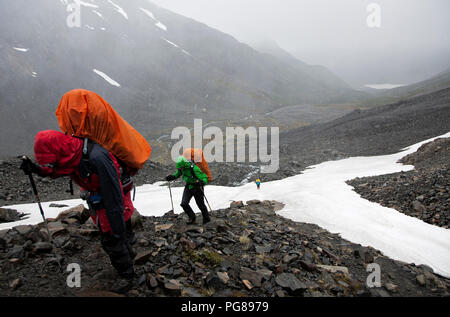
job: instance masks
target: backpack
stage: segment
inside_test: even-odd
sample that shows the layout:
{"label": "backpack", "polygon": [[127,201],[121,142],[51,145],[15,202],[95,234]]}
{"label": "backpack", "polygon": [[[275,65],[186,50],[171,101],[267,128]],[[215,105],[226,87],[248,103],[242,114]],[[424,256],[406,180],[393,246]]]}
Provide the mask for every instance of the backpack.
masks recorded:
{"label": "backpack", "polygon": [[212,176],[208,166],[208,164],[201,149],[188,148],[183,152],[183,156],[188,160],[189,160],[194,163],[199,167],[201,171],[207,175],[209,184],[212,180]]}
{"label": "backpack", "polygon": [[93,92],[82,89],[76,89],[65,93],[60,102],[56,111],[59,126],[62,132],[79,138],[91,140],[101,145],[110,152],[122,163],[127,167],[129,173],[132,175],[136,174],[137,170],[141,169],[151,154],[151,147],[142,135],[138,132],[127,122],[100,96]]}

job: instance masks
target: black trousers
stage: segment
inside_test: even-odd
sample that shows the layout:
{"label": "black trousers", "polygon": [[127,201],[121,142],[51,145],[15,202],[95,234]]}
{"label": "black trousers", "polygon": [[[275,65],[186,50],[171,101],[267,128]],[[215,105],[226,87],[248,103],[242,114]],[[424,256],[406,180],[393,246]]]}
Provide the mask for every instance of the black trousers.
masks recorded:
{"label": "black trousers", "polygon": [[191,189],[190,190],[187,184],[184,189],[181,205],[181,206],[186,213],[189,217],[190,219],[195,218],[195,214],[191,207],[190,207],[189,203],[192,197],[194,197],[197,204],[197,205],[201,211],[203,217],[205,218],[209,218],[208,210],[204,202],[204,195],[202,189],[199,187],[195,187]]}
{"label": "black trousers", "polygon": [[119,275],[126,277],[132,277],[134,273],[133,259],[135,255],[132,249],[131,244],[130,238],[134,235],[131,228],[131,222],[126,222],[126,233],[120,238],[115,237],[109,233],[103,233],[100,229],[101,235],[101,244],[104,250],[108,255],[114,268],[118,271]]}

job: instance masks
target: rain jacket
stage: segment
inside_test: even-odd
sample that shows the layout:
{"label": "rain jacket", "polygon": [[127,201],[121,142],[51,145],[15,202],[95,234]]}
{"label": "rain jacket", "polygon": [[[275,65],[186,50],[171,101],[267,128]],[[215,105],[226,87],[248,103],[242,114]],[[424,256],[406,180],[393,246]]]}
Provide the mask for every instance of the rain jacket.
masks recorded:
{"label": "rain jacket", "polygon": [[[80,186],[82,191],[88,191],[92,197],[99,197],[99,201],[96,205],[96,209],[90,208],[92,219],[101,229],[105,233],[110,233],[121,236],[125,231],[125,222],[130,219],[134,211],[134,207],[131,200],[131,192],[124,194],[120,178],[120,168],[119,164],[114,156],[100,145],[94,144],[89,154],[88,162],[81,161],[83,141],[75,137],[69,136],[57,131],[46,130],[40,132],[36,135],[34,149],[37,162],[41,167],[42,174],[55,178],[66,176],[70,176],[73,181]],[[81,165],[87,165],[92,174],[88,178],[80,173]]]}
{"label": "rain jacket", "polygon": [[[182,176],[187,185],[189,189],[193,189],[196,185],[198,180],[205,186],[208,182],[208,176],[204,173],[201,170],[195,163],[188,161],[184,156],[180,156],[177,160],[176,165],[177,171],[172,175],[176,178]],[[194,173],[193,175],[192,170]]]}

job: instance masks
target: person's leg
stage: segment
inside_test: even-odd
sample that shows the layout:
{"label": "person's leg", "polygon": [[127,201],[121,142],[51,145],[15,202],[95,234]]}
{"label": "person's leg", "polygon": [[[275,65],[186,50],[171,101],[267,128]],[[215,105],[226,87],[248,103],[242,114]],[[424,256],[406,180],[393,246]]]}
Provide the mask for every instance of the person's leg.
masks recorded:
{"label": "person's leg", "polygon": [[194,195],[195,200],[197,204],[197,205],[201,211],[203,218],[203,223],[205,224],[210,221],[210,217],[208,211],[208,210],[204,202],[204,193],[202,188],[195,188]]}
{"label": "person's leg", "polygon": [[187,187],[189,186],[187,184],[184,189],[181,205],[181,206],[188,216],[189,218],[189,222],[187,223],[191,224],[195,222],[195,219],[196,217],[194,212],[190,206],[189,203],[193,195],[193,190],[191,190]]}
{"label": "person's leg", "polygon": [[112,266],[118,271],[119,275],[126,278],[130,278],[134,276],[134,272],[133,261],[127,244],[126,237],[120,238],[115,237],[109,233],[101,233],[101,244],[103,248],[110,258]]}

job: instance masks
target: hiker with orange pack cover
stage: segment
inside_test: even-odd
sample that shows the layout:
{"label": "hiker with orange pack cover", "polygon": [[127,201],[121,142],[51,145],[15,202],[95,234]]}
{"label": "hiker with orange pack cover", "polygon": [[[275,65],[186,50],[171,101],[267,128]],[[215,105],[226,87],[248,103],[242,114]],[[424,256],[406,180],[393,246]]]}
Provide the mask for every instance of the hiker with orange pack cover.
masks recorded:
{"label": "hiker with orange pack cover", "polygon": [[54,178],[68,176],[81,187],[81,198],[87,201],[92,220],[98,225],[101,233],[101,244],[120,276],[131,279],[134,275],[133,259],[134,253],[131,246],[136,240],[131,227],[131,217],[135,209],[131,200],[132,178],[150,156],[151,148],[145,139],[130,125],[101,97],[93,92],[82,89],[74,89],[63,96],[57,109],[56,114],[61,129],[64,133],[56,131],[41,131],[36,135],[34,148],[37,165],[29,159],[20,166],[24,171]]}
{"label": "hiker with orange pack cover", "polygon": [[[203,216],[203,225],[211,221],[209,213],[204,201],[204,187],[208,182],[208,173],[211,177],[209,170],[202,170],[201,167],[203,168],[208,167],[206,161],[203,162],[207,165],[201,165],[196,162],[188,160],[185,155],[183,155],[178,157],[176,164],[177,171],[174,174],[166,176],[166,180],[170,182],[182,176],[187,185],[184,188],[181,206],[188,216],[189,218],[188,224],[194,224],[196,221],[196,216],[189,203],[193,196]],[[201,150],[197,150],[199,161],[203,156]],[[186,151],[184,153],[190,153],[190,149]]]}

